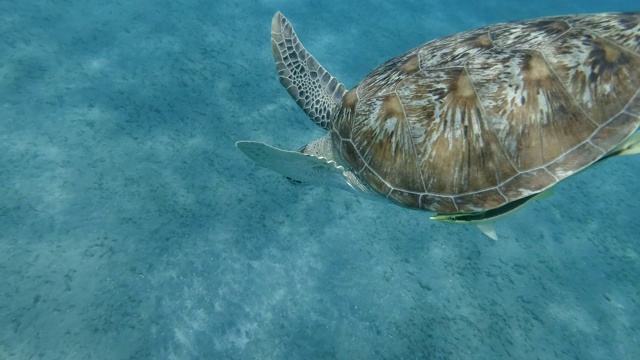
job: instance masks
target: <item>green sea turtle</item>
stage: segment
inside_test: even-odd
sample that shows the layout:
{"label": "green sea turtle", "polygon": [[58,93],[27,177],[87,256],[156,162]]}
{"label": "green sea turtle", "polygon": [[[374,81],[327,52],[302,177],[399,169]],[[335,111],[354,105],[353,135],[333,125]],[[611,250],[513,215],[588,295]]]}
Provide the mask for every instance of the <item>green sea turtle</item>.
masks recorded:
{"label": "green sea turtle", "polygon": [[437,213],[432,219],[454,222],[475,222],[491,239],[497,236],[487,223],[519,207],[565,178],[604,158],[640,152],[640,17],[640,13],[613,13],[551,17],[493,25],[431,41],[384,63],[349,92],[304,49],[289,21],[279,12],[272,20],[271,44],[280,81],[297,103],[314,122],[328,131],[326,135],[295,151],[282,150],[259,142],[239,141],[236,146],[260,166],[271,169],[295,181],[334,186],[386,199],[398,205]]}

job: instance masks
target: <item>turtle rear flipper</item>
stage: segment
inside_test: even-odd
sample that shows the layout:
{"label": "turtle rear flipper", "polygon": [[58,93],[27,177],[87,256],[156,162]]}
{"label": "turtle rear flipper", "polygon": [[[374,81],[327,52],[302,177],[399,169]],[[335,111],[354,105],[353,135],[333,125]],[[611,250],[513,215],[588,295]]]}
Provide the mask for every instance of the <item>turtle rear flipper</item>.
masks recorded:
{"label": "turtle rear flipper", "polygon": [[337,165],[335,161],[295,151],[282,150],[263,143],[252,141],[237,141],[236,146],[259,166],[269,169],[283,175],[289,179],[298,182],[331,187],[335,187],[352,192],[356,192],[349,183],[342,166]]}
{"label": "turtle rear flipper", "polygon": [[476,225],[485,235],[493,240],[497,240],[498,236],[493,226],[496,221],[521,209],[532,200],[541,200],[551,197],[554,193],[553,188],[549,188],[543,191],[512,202],[494,209],[472,213],[442,214],[437,214],[431,217],[432,220],[454,223],[467,224],[472,223]]}
{"label": "turtle rear flipper", "polygon": [[631,136],[621,145],[619,149],[613,153],[618,156],[640,154],[640,131],[638,131]]}

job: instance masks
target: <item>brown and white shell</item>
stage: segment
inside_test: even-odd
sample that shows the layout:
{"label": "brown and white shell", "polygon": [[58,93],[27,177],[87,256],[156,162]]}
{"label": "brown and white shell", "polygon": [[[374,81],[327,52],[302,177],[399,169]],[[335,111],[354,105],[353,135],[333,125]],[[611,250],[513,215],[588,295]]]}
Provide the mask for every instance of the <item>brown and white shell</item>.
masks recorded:
{"label": "brown and white shell", "polygon": [[356,87],[345,94],[331,130],[333,144],[358,177],[378,193],[401,205],[444,213],[468,213],[492,209],[538,193],[606,156],[637,130],[640,123],[640,13],[625,13],[550,17],[527,21],[498,24],[432,41],[387,62],[376,69]]}

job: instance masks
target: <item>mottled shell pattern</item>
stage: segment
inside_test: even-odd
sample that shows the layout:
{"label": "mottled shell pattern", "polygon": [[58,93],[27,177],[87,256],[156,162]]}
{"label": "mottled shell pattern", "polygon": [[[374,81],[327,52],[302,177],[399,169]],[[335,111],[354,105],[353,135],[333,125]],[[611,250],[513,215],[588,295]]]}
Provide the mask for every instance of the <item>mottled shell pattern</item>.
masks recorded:
{"label": "mottled shell pattern", "polygon": [[538,193],[604,157],[638,129],[640,122],[640,13],[625,13],[550,17],[527,21],[498,24],[432,41],[387,62],[376,69],[356,87],[345,94],[331,130],[333,144],[355,173],[375,191],[401,205],[444,213],[468,213],[492,209]]}

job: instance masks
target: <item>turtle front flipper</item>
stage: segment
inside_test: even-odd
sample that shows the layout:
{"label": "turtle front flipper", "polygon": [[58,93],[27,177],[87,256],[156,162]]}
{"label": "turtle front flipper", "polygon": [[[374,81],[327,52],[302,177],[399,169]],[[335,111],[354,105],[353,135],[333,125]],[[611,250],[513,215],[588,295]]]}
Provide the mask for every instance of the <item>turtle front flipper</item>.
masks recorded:
{"label": "turtle front flipper", "polygon": [[299,40],[291,24],[279,11],[274,17],[272,21],[271,39],[273,55],[281,83],[287,90],[292,97],[308,116],[317,124],[326,129],[330,129],[332,112],[336,110],[342,99],[346,90],[343,84],[329,74],[303,46]]}
{"label": "turtle front flipper", "polygon": [[359,193],[350,184],[342,166],[337,165],[335,161],[295,151],[282,150],[263,143],[252,141],[239,141],[235,144],[242,152],[254,161],[257,165],[274,171],[294,181],[311,184],[332,187],[337,187],[352,192]]}

